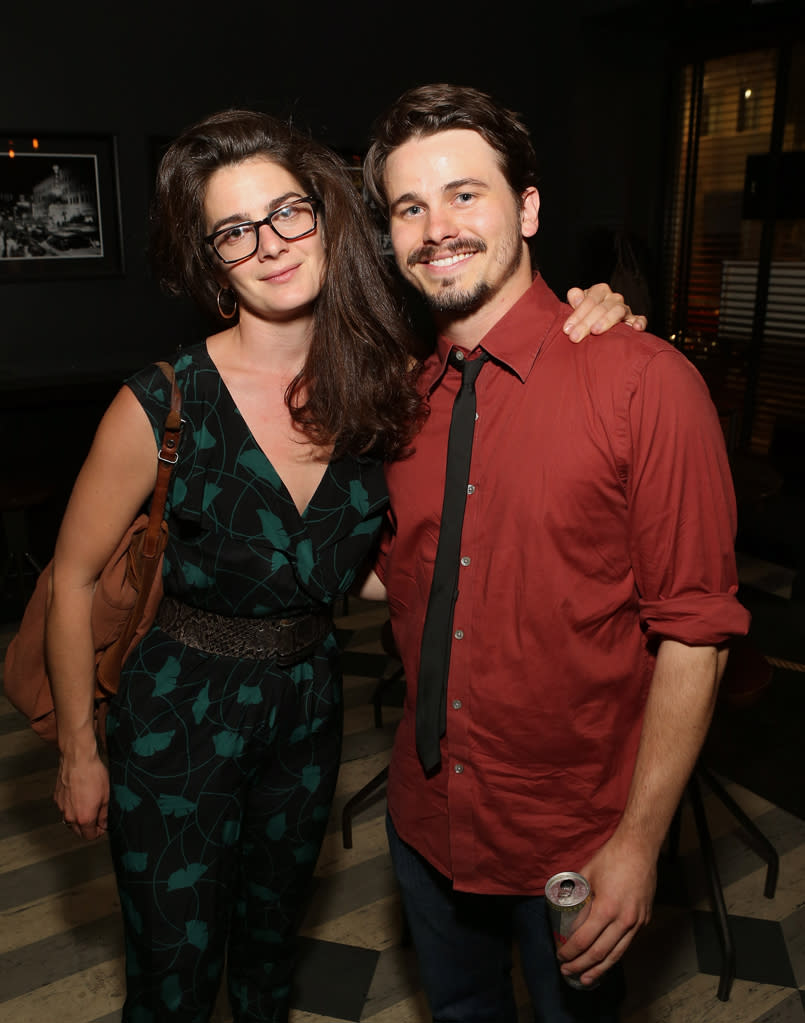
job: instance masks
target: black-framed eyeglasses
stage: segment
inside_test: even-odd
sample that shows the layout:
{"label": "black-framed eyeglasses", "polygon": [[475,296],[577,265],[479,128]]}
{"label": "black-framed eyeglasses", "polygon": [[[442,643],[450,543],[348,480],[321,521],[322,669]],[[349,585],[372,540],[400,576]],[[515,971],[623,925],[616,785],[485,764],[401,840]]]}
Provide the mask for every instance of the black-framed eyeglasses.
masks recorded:
{"label": "black-framed eyeglasses", "polygon": [[314,232],[317,226],[317,216],[321,201],[312,196],[306,196],[281,206],[259,221],[249,221],[227,226],[205,237],[203,241],[212,246],[219,259],[226,264],[238,262],[249,257],[255,253],[259,245],[259,231],[262,226],[268,225],[274,233],[284,240],[293,241],[304,237]]}

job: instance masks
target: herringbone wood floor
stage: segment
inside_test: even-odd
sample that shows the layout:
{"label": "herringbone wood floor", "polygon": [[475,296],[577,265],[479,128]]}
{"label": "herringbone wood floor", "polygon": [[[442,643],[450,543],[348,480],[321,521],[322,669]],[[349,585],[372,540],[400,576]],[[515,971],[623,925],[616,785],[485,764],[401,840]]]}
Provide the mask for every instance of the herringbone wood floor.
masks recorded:
{"label": "herringbone wood floor", "polygon": [[[738,974],[729,1003],[716,999],[719,959],[694,830],[685,811],[679,861],[661,870],[662,883],[653,921],[635,943],[627,959],[629,993],[624,1023],[803,1023],[805,1019],[805,822],[746,790],[732,784],[729,789],[774,843],[781,855],[780,879],[774,900],[762,897],[764,866],[746,844],[735,822],[717,801],[707,799],[708,812],[728,906],[738,941]],[[54,755],[31,732],[4,699],[0,713],[0,1023],[109,1023],[118,1019],[123,993],[118,905],[106,844],[83,845],[62,827],[50,797],[54,776]],[[337,619],[346,659],[346,731],[344,755],[330,830],[317,867],[317,885],[303,929],[304,938],[293,1023],[322,1023],[341,1019],[379,1023],[425,1023],[428,1019],[410,950],[401,945],[402,925],[383,827],[383,792],[356,817],[352,850],[343,849],[339,820],[344,801],[386,764],[399,708],[386,705],[382,729],[374,726],[371,699],[376,680],[387,664],[379,642],[379,629],[384,610],[352,600],[349,614]],[[215,1023],[231,1019],[222,994]],[[2,650],[14,627],[10,624],[0,631]],[[525,996],[521,989],[522,1020],[529,1019]]]}

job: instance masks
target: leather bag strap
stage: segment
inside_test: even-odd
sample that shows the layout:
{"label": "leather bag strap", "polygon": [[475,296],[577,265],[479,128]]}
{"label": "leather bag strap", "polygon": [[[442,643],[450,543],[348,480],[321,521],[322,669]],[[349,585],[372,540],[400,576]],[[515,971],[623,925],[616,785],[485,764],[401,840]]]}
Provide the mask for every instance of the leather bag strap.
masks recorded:
{"label": "leather bag strap", "polygon": [[149,514],[149,521],[143,545],[143,555],[147,558],[153,558],[158,551],[160,534],[171,475],[178,458],[178,451],[181,432],[181,396],[175,377],[174,369],[168,362],[157,362],[158,366],[171,384],[171,404],[164,423],[163,432],[158,459],[158,471]]}
{"label": "leather bag strap", "polygon": [[158,461],[157,479],[151,502],[148,521],[140,552],[140,584],[135,603],[122,635],[114,644],[121,662],[144,614],[149,595],[161,562],[164,514],[171,474],[177,462],[182,425],[181,414],[181,394],[176,382],[174,368],[168,362],[158,362],[157,364],[171,385],[171,404],[164,423]]}

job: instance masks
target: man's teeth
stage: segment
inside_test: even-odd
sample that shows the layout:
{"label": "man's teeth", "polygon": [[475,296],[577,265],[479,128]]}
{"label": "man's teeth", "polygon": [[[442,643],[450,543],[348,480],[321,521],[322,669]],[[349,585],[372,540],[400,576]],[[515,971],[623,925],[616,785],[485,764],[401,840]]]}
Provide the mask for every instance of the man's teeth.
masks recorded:
{"label": "man's teeth", "polygon": [[430,265],[438,267],[450,266],[467,258],[472,253],[465,252],[465,253],[453,255],[446,257],[429,261]]}

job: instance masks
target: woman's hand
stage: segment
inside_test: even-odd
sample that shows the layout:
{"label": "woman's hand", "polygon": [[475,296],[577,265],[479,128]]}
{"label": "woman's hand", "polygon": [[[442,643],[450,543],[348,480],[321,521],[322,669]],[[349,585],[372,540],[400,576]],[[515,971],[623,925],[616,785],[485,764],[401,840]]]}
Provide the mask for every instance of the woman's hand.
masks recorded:
{"label": "woman's hand", "polygon": [[599,283],[586,290],[572,288],[568,291],[567,300],[575,310],[564,325],[563,330],[576,344],[590,334],[600,334],[622,321],[635,330],[642,331],[647,328],[647,317],[633,313],[620,294],[612,291],[606,283]]}
{"label": "woman's hand", "polygon": [[79,752],[73,748],[61,753],[53,799],[61,812],[63,821],[75,834],[88,840],[98,838],[106,832],[109,800],[109,778],[107,769],[100,756],[92,735],[92,744]]}

